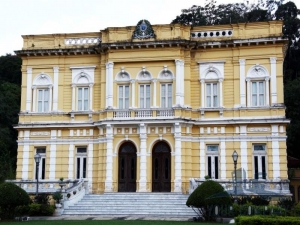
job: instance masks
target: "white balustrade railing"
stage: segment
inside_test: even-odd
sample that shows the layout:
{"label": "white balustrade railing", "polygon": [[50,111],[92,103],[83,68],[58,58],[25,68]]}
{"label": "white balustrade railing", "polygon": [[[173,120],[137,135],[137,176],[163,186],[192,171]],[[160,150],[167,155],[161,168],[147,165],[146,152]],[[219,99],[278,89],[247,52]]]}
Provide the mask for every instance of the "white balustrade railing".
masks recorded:
{"label": "white balustrade railing", "polygon": [[[38,193],[54,193],[54,192],[62,190],[63,186],[65,188],[69,188],[75,185],[78,181],[79,180],[73,180],[70,179],[62,181],[58,180],[39,180],[38,191]],[[37,187],[37,180],[6,180],[6,182],[10,182],[15,184],[25,190],[27,193],[32,194],[36,193]]]}
{"label": "white balustrade railing", "polygon": [[152,110],[138,110],[136,111],[135,112],[135,117],[152,117],[153,115],[153,114]]}
{"label": "white balustrade railing", "polygon": [[117,110],[119,111],[114,111],[113,113],[113,117],[116,118],[127,118],[131,117],[131,112],[128,110]]}
{"label": "white balustrade railing", "polygon": [[174,116],[174,110],[170,109],[166,110],[157,110],[157,116],[162,117],[170,117]]}
{"label": "white balustrade railing", "polygon": [[72,205],[73,205],[82,199],[84,195],[88,194],[88,181],[84,179],[80,179],[82,180],[78,180],[78,182],[73,186],[69,188],[64,189],[63,192],[63,208],[65,209]]}
{"label": "white balustrade railing", "polygon": [[[235,180],[224,180],[212,179],[219,183],[223,186],[224,190],[230,194],[235,195],[235,191],[238,196],[249,195],[275,196],[291,196],[289,189],[289,180],[276,179],[272,180],[248,179],[240,180],[239,178],[235,184]],[[190,187],[189,192],[190,194],[200,185],[205,181],[205,179],[191,178],[190,181]],[[235,187],[236,184],[236,188]]]}

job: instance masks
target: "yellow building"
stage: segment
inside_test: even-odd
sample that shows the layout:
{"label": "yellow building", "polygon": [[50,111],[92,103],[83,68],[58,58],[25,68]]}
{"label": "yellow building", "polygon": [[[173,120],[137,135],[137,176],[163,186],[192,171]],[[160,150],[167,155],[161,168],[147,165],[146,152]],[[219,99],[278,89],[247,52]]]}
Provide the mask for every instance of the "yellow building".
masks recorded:
{"label": "yellow building", "polygon": [[90,193],[114,192],[189,192],[191,178],[203,178],[207,175],[221,182],[231,181],[234,168],[231,154],[236,150],[239,155],[237,167],[240,172],[238,177],[243,180],[287,180],[286,141],[286,126],[289,122],[285,117],[285,107],[283,101],[283,59],[287,42],[282,36],[282,21],[277,21],[211,26],[193,27],[176,24],[152,25],[147,20],[142,20],[135,26],[107,28],[99,32],[89,33],[35,35],[23,35],[23,49],[15,52],[23,59],[22,72],[22,96],[19,123],[16,127],[19,133],[17,168],[17,180],[35,180],[34,154],[39,153],[42,158],[39,168],[38,175],[40,180],[57,180],[61,177],[66,179],[87,178]]}

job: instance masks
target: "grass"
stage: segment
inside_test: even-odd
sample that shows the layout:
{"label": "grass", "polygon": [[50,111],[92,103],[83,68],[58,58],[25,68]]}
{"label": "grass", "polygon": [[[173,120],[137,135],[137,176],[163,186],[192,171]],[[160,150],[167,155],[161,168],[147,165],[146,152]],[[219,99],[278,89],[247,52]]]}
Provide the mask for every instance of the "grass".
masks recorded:
{"label": "grass", "polygon": [[[3,222],[5,223],[3,224],[26,225],[56,225],[192,225],[197,224],[199,225],[199,222],[183,221],[154,221],[134,220],[130,221],[130,220],[81,220],[74,220],[70,221],[64,220],[44,220],[42,221],[36,221],[16,222],[9,222],[5,221],[0,221],[0,225]],[[215,225],[220,223],[202,223],[201,221],[201,225]]]}

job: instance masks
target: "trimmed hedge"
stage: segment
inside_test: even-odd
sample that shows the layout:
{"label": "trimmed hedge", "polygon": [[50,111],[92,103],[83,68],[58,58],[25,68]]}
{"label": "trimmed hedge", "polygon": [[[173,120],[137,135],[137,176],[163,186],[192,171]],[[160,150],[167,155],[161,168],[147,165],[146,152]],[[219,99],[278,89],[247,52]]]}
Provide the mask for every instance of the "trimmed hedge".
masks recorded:
{"label": "trimmed hedge", "polygon": [[300,221],[298,217],[282,217],[278,216],[274,217],[268,216],[238,216],[240,217],[235,217],[235,224],[238,225],[300,225]]}

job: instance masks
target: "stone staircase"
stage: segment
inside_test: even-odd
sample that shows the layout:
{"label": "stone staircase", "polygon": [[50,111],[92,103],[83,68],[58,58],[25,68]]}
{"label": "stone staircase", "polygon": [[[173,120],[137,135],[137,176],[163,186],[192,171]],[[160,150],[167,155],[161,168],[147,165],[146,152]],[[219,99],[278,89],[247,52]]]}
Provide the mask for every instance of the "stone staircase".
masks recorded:
{"label": "stone staircase", "polygon": [[119,217],[154,217],[177,218],[191,219],[196,216],[197,216],[195,212],[185,204],[188,196],[180,193],[103,193],[105,194],[98,195],[92,194],[84,196],[82,200],[67,209],[64,210],[63,215],[90,216]]}

